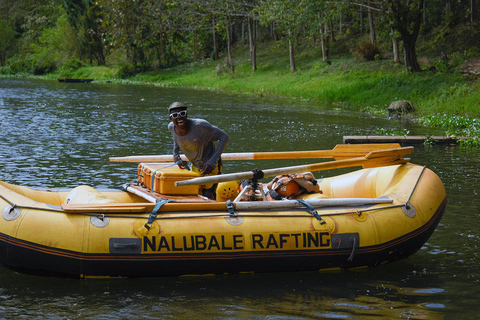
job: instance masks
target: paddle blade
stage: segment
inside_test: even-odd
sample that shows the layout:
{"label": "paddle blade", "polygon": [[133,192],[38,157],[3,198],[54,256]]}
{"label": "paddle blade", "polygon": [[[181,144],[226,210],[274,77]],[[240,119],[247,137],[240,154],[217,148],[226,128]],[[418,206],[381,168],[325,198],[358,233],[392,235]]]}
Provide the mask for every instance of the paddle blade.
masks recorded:
{"label": "paddle blade", "polygon": [[364,156],[373,151],[382,150],[387,150],[401,148],[400,144],[396,143],[387,143],[383,144],[354,144],[356,145],[348,144],[338,144],[332,151],[333,159],[338,160],[353,158]]}

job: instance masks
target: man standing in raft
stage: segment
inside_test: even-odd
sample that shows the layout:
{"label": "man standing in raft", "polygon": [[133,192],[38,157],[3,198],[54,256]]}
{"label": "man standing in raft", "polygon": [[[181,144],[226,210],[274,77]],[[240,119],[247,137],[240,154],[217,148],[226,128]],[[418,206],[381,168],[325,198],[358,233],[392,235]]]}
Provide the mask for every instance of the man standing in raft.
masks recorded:
{"label": "man standing in raft", "polygon": [[[221,174],[221,155],[228,143],[229,137],[224,131],[202,119],[189,119],[187,113],[187,108],[182,102],[173,102],[168,109],[171,121],[168,125],[168,129],[172,132],[174,142],[173,153],[174,160],[181,169],[188,169],[188,162],[182,161],[179,152],[181,150],[192,164],[192,171],[205,175]],[[215,198],[215,193],[216,185],[203,186],[202,194],[207,197],[213,199]],[[213,144],[218,140],[218,145]]]}

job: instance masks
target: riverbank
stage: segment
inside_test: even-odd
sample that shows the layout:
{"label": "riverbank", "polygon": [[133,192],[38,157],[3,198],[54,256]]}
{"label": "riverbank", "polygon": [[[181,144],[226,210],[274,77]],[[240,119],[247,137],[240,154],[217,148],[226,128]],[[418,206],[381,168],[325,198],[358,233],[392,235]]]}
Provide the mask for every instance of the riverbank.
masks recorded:
{"label": "riverbank", "polygon": [[236,71],[231,72],[224,58],[218,61],[205,60],[153,72],[134,74],[122,67],[84,67],[77,70],[65,70],[61,73],[49,74],[47,78],[67,77],[76,78],[93,78],[97,82],[143,83],[167,87],[188,87],[253,95],[297,98],[302,100],[336,104],[340,107],[347,107],[375,113],[387,113],[387,108],[392,101],[407,100],[412,102],[416,110],[415,116],[427,125],[445,128],[445,135],[468,136],[467,144],[478,144],[480,110],[477,106],[480,102],[480,82],[463,75],[461,71],[468,57],[462,54],[452,54],[448,62],[439,59],[423,57],[419,59],[425,71],[418,73],[407,73],[403,65],[393,63],[391,59],[379,59],[375,61],[366,61],[334,54],[328,63],[322,61],[318,48],[303,48],[296,57],[296,73],[289,70],[289,58],[286,48],[272,46],[259,48],[257,58],[257,71],[252,71],[251,63],[248,47],[241,46],[232,53]]}

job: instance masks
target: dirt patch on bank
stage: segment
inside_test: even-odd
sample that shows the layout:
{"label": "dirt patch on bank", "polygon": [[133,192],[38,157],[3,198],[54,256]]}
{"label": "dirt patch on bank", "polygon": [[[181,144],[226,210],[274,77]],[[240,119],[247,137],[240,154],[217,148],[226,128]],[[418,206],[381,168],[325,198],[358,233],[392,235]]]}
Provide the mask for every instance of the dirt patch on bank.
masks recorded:
{"label": "dirt patch on bank", "polygon": [[464,64],[464,65],[461,72],[466,76],[470,77],[474,79],[479,79],[480,77],[480,58],[475,58],[473,59],[467,60]]}

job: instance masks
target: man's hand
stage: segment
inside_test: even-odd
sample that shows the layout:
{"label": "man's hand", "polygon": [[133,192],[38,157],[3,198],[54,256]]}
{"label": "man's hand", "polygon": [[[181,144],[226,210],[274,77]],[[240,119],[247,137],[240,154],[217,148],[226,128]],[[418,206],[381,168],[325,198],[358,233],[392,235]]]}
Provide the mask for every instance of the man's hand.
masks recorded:
{"label": "man's hand", "polygon": [[182,161],[178,163],[178,167],[181,169],[188,169],[188,162],[186,161]]}
{"label": "man's hand", "polygon": [[206,163],[205,163],[202,168],[202,175],[207,175],[211,173],[214,169],[215,168],[210,165]]}

